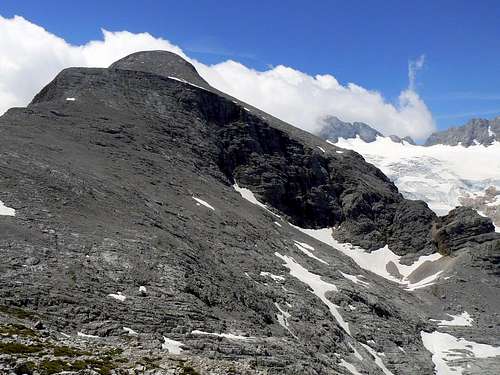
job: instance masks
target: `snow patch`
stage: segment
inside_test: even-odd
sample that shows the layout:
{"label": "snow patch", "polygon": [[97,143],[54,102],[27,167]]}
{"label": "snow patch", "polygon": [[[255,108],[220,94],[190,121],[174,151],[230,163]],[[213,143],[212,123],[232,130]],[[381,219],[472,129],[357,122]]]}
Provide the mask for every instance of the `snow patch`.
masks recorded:
{"label": "snow patch", "polygon": [[233,340],[252,340],[255,338],[254,337],[238,335],[233,334],[229,333],[212,333],[199,330],[193,330],[190,334],[197,335],[207,335],[212,336],[221,337]]}
{"label": "snow patch", "polygon": [[355,367],[355,366],[347,362],[343,359],[341,359],[340,366],[342,366],[346,368],[351,374],[356,375],[362,375]]}
{"label": "snow patch", "polygon": [[120,292],[117,292],[117,294],[108,294],[108,296],[113,298],[122,302],[124,302],[126,298],[127,297]]}
{"label": "snow patch", "polygon": [[315,251],[315,248],[310,245],[309,244],[297,241],[294,240],[295,243],[301,246],[306,249],[311,251]]}
{"label": "snow patch", "polygon": [[280,313],[281,314],[277,314],[278,321],[284,328],[288,329],[289,325],[287,319],[291,317],[291,314],[281,309],[278,303],[274,303],[274,304]]}
{"label": "snow patch", "polygon": [[432,360],[435,365],[437,375],[461,375],[465,369],[462,367],[466,363],[468,358],[484,358],[500,356],[500,347],[494,347],[486,344],[482,344],[466,340],[462,338],[457,338],[449,334],[436,331],[429,333],[421,331],[421,336],[423,344],[432,354]]}
{"label": "snow patch", "polygon": [[282,226],[279,222],[275,221],[274,224],[279,227],[281,228]]}
{"label": "snow patch", "polygon": [[77,100],[73,97],[70,97],[66,98],[66,101],[73,101]]}
{"label": "snow patch", "polygon": [[359,361],[363,361],[363,357],[361,355],[356,349],[353,344],[349,343],[348,344],[353,351],[355,356]]}
{"label": "snow patch", "polygon": [[215,211],[215,208],[205,201],[199,198],[192,196],[192,197],[197,203],[197,205],[202,205],[214,211]]}
{"label": "snow patch", "polygon": [[429,320],[433,321],[437,322],[439,326],[471,326],[473,321],[473,320],[467,312],[463,312],[463,313],[459,315],[455,315],[447,314],[448,316],[452,318],[452,320],[441,320],[431,319]]}
{"label": "snow patch", "polygon": [[272,211],[265,205],[258,201],[252,191],[246,188],[239,187],[237,183],[236,182],[233,186],[234,190],[235,190],[245,199],[251,203],[260,207],[264,209],[273,215],[278,218],[280,218],[280,216],[276,214]]}
{"label": "snow patch", "polygon": [[443,271],[439,271],[434,274],[427,277],[415,283],[411,283],[407,285],[406,290],[411,291],[413,291],[419,289],[428,287],[435,284],[435,282],[440,275]]}
{"label": "snow patch", "polygon": [[181,354],[183,350],[181,348],[184,344],[181,342],[170,339],[164,336],[163,335],[164,343],[162,343],[162,348],[163,350],[167,350],[170,354],[174,354],[177,355]]}
{"label": "snow patch", "polygon": [[7,216],[15,216],[15,209],[5,206],[3,202],[1,200],[0,202],[0,215]]}
{"label": "snow patch", "polygon": [[291,316],[291,314],[284,310],[280,308],[279,304],[278,303],[274,303],[280,314],[276,314],[279,324],[289,332],[293,337],[297,338],[290,329],[289,326],[288,320]]}
{"label": "snow patch", "polygon": [[382,360],[379,355],[384,353],[378,353],[368,345],[361,343],[360,344],[374,357],[375,363],[382,371],[384,374],[389,375],[394,375],[384,364]]}
{"label": "snow patch", "polygon": [[77,336],[85,338],[99,338],[99,336],[98,336],[87,334],[84,333],[79,331],[78,333],[77,331]]}
{"label": "snow patch", "polygon": [[361,279],[354,275],[352,275],[339,271],[343,277],[357,284],[367,287],[369,287],[369,283],[365,281],[361,280]]}
{"label": "snow patch", "polygon": [[175,80],[189,85],[203,90],[208,91],[206,88],[200,86],[187,81],[186,80],[171,76],[168,76],[169,79]]}
{"label": "snow patch", "polygon": [[272,274],[273,273],[265,272],[261,272],[260,275],[263,276],[272,278],[275,281],[284,281],[285,279],[285,277]]}
{"label": "snow patch", "polygon": [[298,242],[299,241],[294,241],[294,245],[306,255],[309,257],[319,261],[320,262],[327,265],[329,264],[325,261],[317,257],[310,251],[307,249],[310,249],[314,250],[314,248],[304,243]]}
{"label": "snow patch", "polygon": [[319,150],[320,149],[324,154],[326,152],[325,149],[320,146],[317,146]]}
{"label": "snow patch", "polygon": [[316,295],[329,309],[331,313],[341,327],[350,335],[349,327],[347,322],[345,322],[339,311],[339,306],[331,302],[326,296],[326,292],[337,292],[338,288],[333,284],[326,282],[321,279],[321,276],[310,272],[298,263],[292,258],[276,252],[274,254],[285,262],[284,266],[289,269],[290,275],[296,278],[307,285],[312,289],[312,293]]}
{"label": "snow patch", "polygon": [[138,333],[132,329],[127,327],[122,327],[124,331],[126,331],[128,335],[138,335]]}

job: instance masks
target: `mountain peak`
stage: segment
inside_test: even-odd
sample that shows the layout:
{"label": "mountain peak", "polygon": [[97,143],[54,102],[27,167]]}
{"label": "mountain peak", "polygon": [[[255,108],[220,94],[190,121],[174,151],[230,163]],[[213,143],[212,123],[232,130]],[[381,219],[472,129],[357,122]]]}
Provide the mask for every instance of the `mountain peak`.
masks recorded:
{"label": "mountain peak", "polygon": [[198,73],[193,65],[182,57],[172,52],[159,50],[152,51],[142,51],[131,54],[115,62],[108,67],[111,69],[117,69],[139,71],[155,74],[160,76],[176,78],[208,89],[210,86]]}
{"label": "mountain peak", "polygon": [[375,141],[377,136],[383,136],[382,134],[365,123],[359,122],[352,122],[354,123],[345,122],[334,116],[327,116],[322,120],[323,126],[317,134],[320,138],[334,142],[337,142],[339,137],[345,139],[359,137],[366,142],[371,142]]}

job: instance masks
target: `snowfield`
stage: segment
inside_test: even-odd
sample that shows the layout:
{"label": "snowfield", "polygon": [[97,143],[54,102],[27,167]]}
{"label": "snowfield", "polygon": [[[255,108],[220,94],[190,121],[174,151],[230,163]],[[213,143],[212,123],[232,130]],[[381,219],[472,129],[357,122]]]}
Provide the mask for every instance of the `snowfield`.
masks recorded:
{"label": "snowfield", "polygon": [[457,338],[447,333],[443,333],[436,331],[429,333],[422,331],[421,336],[425,348],[433,354],[432,359],[435,365],[437,375],[458,375],[463,374],[465,369],[463,366],[467,364],[467,360],[471,358],[484,358],[500,356],[500,347],[495,347],[466,340],[462,338]]}
{"label": "snowfield", "polygon": [[[377,137],[376,141],[368,143],[358,137],[351,139],[339,138],[338,143],[332,143],[339,147],[353,150],[361,154],[366,160],[379,168],[391,179],[406,198],[423,200],[439,215],[445,215],[452,209],[459,205],[466,204],[464,200],[471,198],[485,195],[485,190],[493,185],[500,192],[500,142],[494,142],[491,146],[474,145],[467,147],[459,146],[437,145],[427,147],[416,145],[412,145],[404,141],[400,143],[394,142],[388,137]],[[488,207],[497,206],[500,213],[500,199],[490,201]]]}

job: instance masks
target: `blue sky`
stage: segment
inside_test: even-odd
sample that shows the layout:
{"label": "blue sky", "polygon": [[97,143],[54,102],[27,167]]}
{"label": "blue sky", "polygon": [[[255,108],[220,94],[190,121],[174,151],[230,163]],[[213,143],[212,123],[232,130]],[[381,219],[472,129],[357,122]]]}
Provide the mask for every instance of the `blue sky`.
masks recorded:
{"label": "blue sky", "polygon": [[162,37],[179,46],[189,55],[209,65],[232,58],[260,71],[281,63],[312,75],[331,73],[342,83],[353,82],[366,88],[379,91],[389,100],[396,100],[401,90],[408,86],[408,61],[425,53],[426,63],[418,74],[416,89],[431,111],[439,128],[462,124],[472,117],[493,117],[500,114],[500,1],[425,1],[415,2],[386,0],[382,1],[234,1],[122,1],[118,2],[88,0],[84,2],[40,1],[19,1],[3,0],[0,5],[0,14],[5,17],[19,15],[74,44],[83,44],[90,40],[102,38],[100,28],[115,31],[148,32],[157,37]]}

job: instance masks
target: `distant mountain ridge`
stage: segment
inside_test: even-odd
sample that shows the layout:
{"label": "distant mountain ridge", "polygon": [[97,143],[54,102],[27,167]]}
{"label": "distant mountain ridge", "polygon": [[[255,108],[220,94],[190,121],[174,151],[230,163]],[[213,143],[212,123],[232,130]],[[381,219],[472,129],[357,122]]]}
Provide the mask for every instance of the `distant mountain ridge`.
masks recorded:
{"label": "distant mountain ridge", "polygon": [[[490,120],[486,119],[472,119],[467,124],[432,133],[422,145],[429,146],[440,144],[453,146],[460,145],[467,147],[474,145],[481,145],[488,146],[494,143],[495,141],[500,142],[500,116]],[[320,138],[327,139],[334,143],[338,142],[339,138],[348,139],[359,137],[364,141],[369,143],[375,141],[377,137],[384,137],[384,135],[366,123],[358,122],[345,122],[334,116],[328,116],[321,120],[321,127],[316,133]],[[394,135],[387,135],[391,140],[398,143],[405,141],[411,144],[416,144],[410,136],[401,137]]]}
{"label": "distant mountain ridge", "polygon": [[[328,140],[335,143],[341,138],[347,139],[359,137],[366,142],[374,142],[378,136],[384,137],[384,135],[367,124],[362,122],[345,122],[334,116],[327,116],[321,120],[322,125],[319,131],[316,133],[320,138]],[[405,141],[411,144],[415,144],[414,140],[408,136],[401,138],[395,135],[390,135],[389,138],[395,142],[401,143],[401,142]]]}
{"label": "distant mountain ridge", "polygon": [[429,146],[440,144],[450,145],[454,146],[460,144],[466,147],[479,144],[486,146],[490,145],[495,141],[500,142],[500,116],[490,120],[484,119],[472,119],[467,124],[457,127],[452,127],[448,129],[431,134],[424,145]]}
{"label": "distant mountain ridge", "polygon": [[319,132],[317,133],[319,137],[329,140],[333,142],[337,142],[339,138],[346,138],[344,139],[359,137],[366,142],[371,142],[375,141],[377,136],[383,136],[382,134],[367,124],[360,122],[352,122],[354,123],[345,122],[334,116],[328,116],[322,120],[322,126]]}

